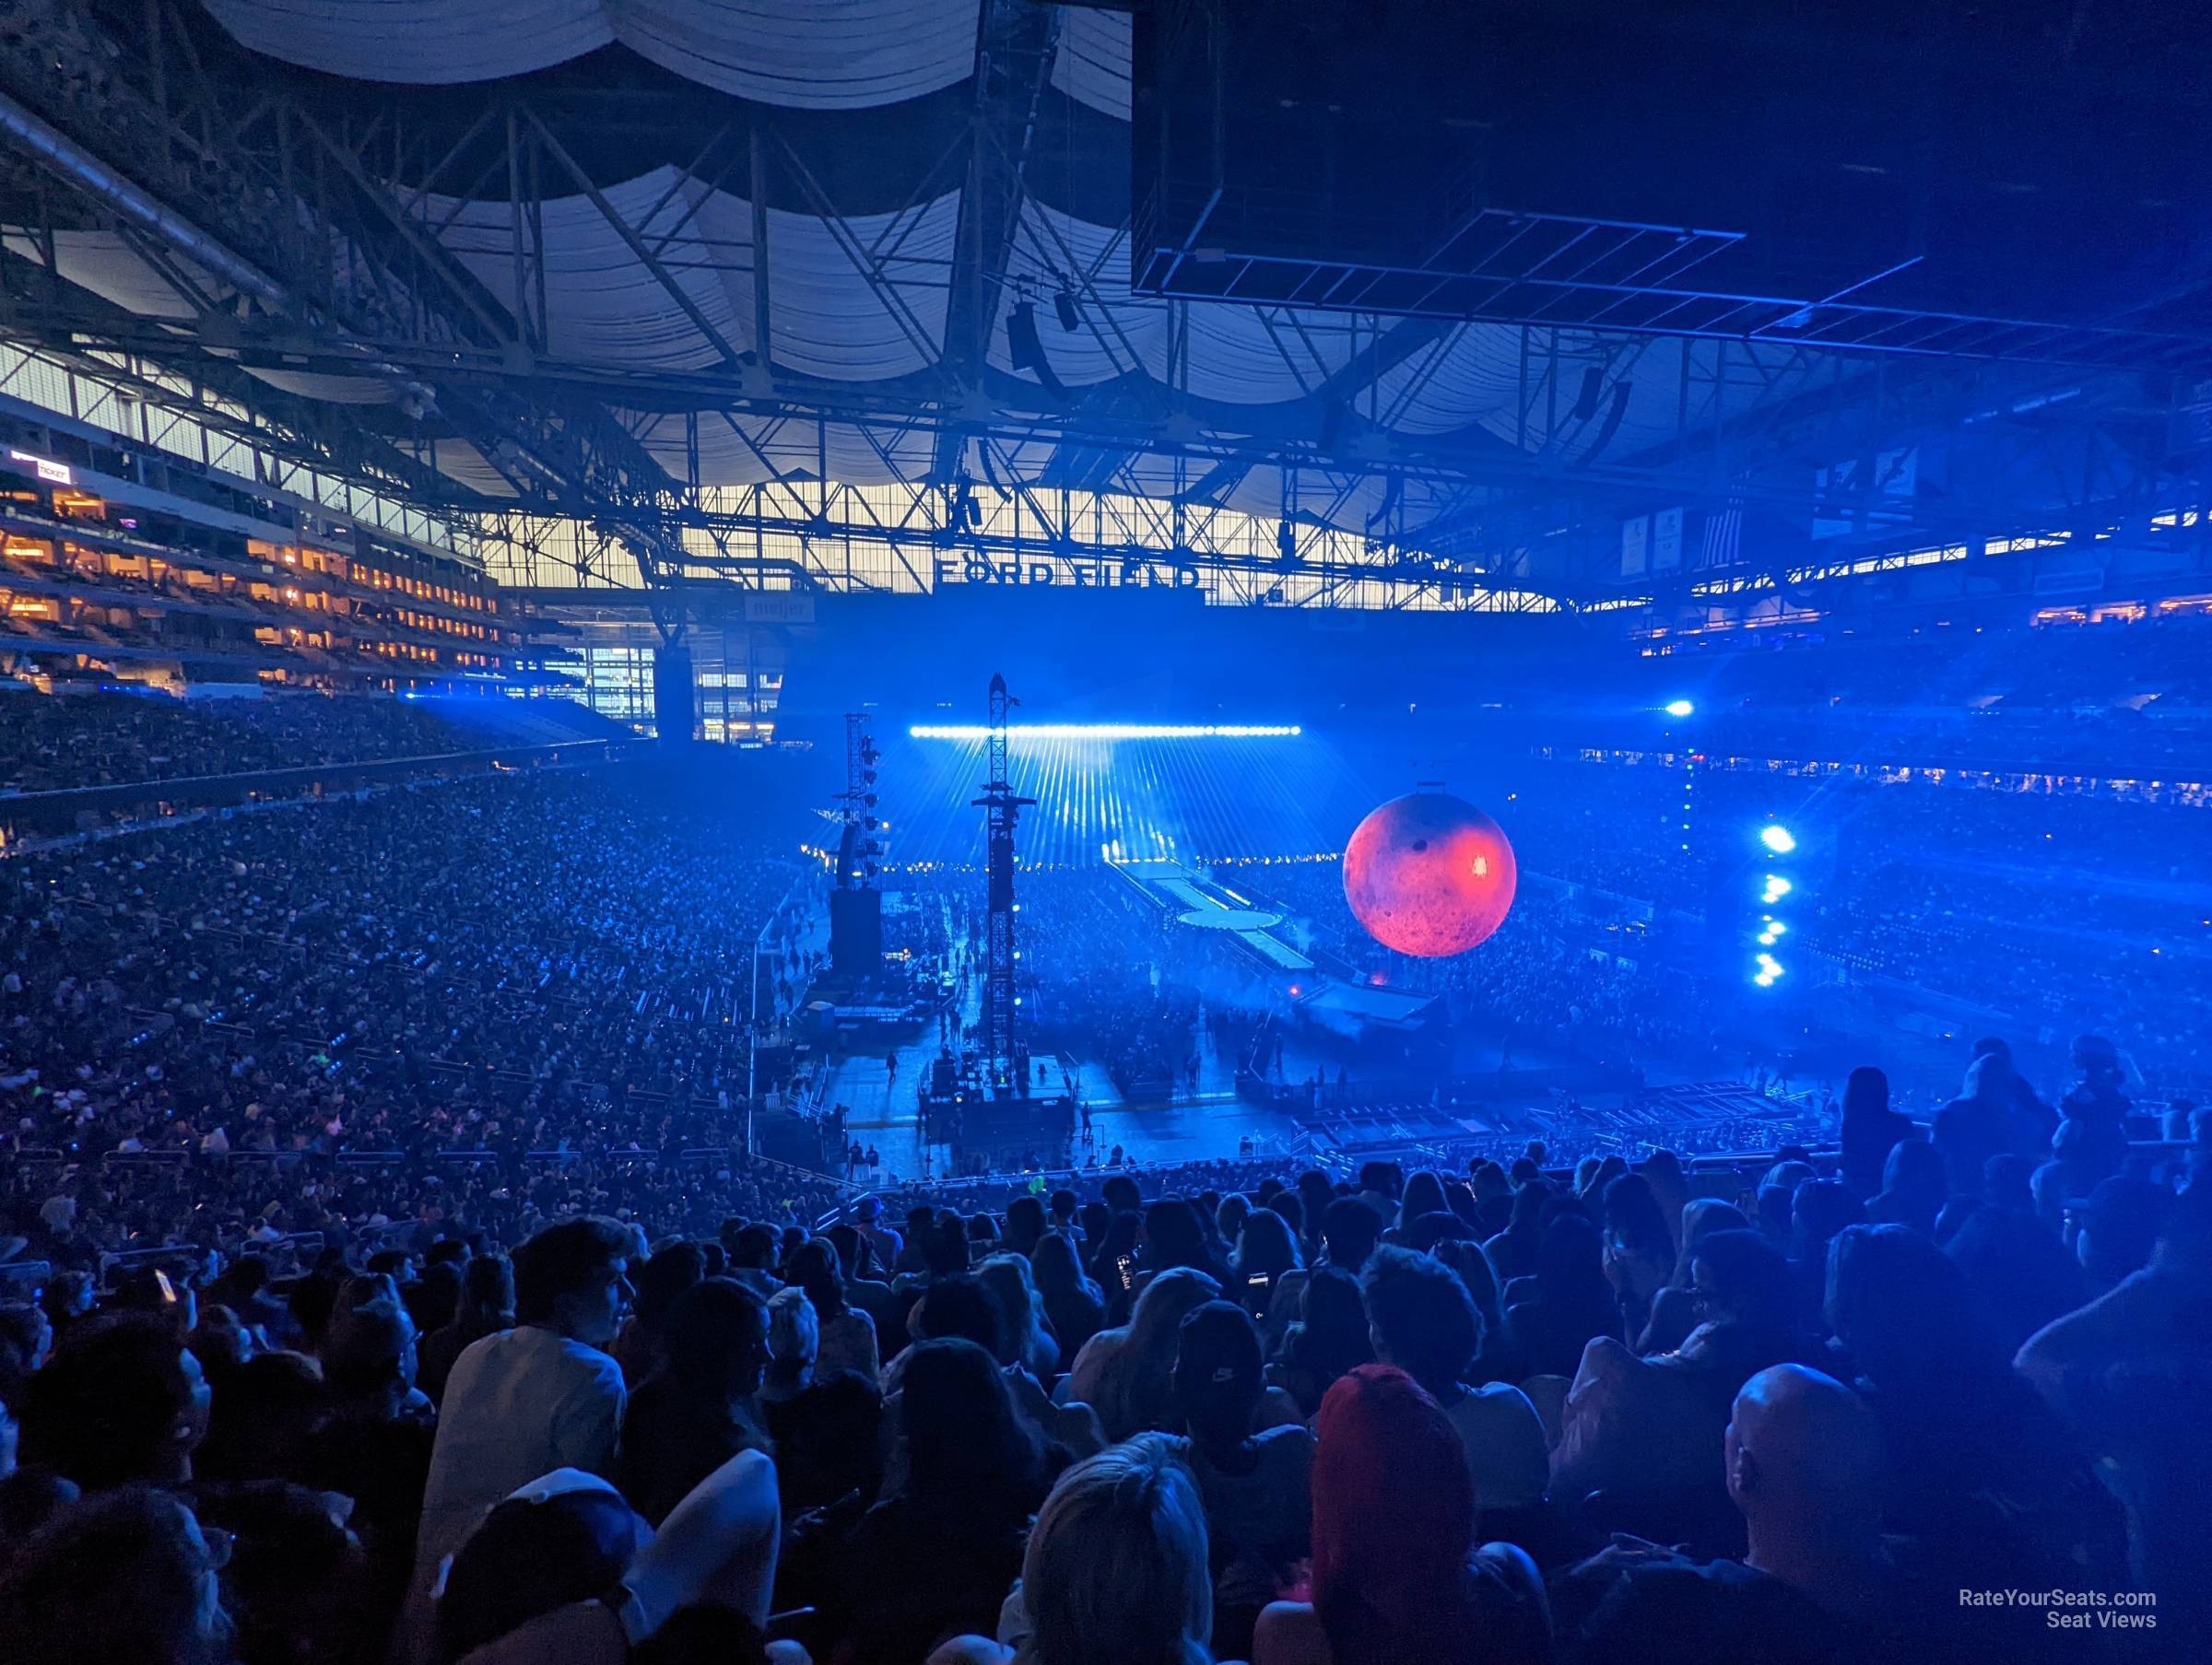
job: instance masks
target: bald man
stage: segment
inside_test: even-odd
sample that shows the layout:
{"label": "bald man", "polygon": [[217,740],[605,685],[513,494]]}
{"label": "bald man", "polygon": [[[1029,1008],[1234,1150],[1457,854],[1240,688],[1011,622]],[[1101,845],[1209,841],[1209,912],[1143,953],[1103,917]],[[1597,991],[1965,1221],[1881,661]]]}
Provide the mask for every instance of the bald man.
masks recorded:
{"label": "bald man", "polygon": [[1855,1620],[1876,1616],[1888,1599],[1894,1584],[1883,1554],[1880,1531],[1885,1471],[1880,1432],[1873,1412],[1853,1391],[1825,1374],[1791,1363],[1753,1375],[1737,1395],[1723,1445],[1728,1493],[1746,1520],[1749,1542],[1744,1564],[1789,1586],[1829,1612]]}
{"label": "bald man", "polygon": [[1656,1545],[1624,1539],[1570,1572],[1553,1592],[1561,1634],[1575,1639],[1566,1651],[1583,1665],[1819,1665],[1901,1657],[1907,1626],[1897,1577],[1885,1560],[1879,1530],[1884,1471],[1879,1435],[1869,1408],[1840,1382],[1804,1366],[1786,1365],[1758,1373],[1738,1392],[1724,1439],[1726,1489],[1747,1523],[1748,1551],[1744,1559],[1699,1563]]}

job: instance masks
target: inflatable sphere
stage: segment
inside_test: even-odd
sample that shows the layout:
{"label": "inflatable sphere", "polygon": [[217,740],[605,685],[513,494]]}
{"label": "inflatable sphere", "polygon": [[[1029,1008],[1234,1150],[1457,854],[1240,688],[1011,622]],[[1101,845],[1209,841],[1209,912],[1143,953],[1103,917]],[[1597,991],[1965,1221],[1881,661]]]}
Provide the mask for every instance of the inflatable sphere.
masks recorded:
{"label": "inflatable sphere", "polygon": [[1364,928],[1382,945],[1409,956],[1435,958],[1459,955],[1484,942],[1502,924],[1514,897],[1518,872],[1513,850],[1499,825],[1479,809],[1450,794],[1424,791],[1403,796],[1377,807],[1357,827],[1343,854],[1343,881],[1347,903]]}

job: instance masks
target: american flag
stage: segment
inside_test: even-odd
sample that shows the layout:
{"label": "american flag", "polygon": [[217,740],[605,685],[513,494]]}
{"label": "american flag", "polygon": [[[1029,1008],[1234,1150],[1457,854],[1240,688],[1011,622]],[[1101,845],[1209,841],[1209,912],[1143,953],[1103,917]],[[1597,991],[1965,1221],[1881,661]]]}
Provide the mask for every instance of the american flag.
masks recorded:
{"label": "american flag", "polygon": [[1700,564],[1708,569],[1734,566],[1739,557],[1745,497],[1739,486],[1731,491],[1724,507],[1708,510],[1704,519]]}

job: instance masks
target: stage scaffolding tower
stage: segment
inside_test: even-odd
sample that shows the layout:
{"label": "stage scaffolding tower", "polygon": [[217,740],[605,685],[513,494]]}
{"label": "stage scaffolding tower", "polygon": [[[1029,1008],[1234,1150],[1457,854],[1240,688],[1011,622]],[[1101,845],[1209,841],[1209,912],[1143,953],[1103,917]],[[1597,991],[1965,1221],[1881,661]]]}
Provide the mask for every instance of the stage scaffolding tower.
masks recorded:
{"label": "stage scaffolding tower", "polygon": [[1007,720],[1009,709],[1018,702],[1008,692],[1004,675],[994,674],[990,685],[987,753],[990,774],[982,796],[971,804],[987,810],[987,916],[986,963],[982,1002],[982,1062],[990,1087],[1026,1095],[1028,1085],[1028,1053],[1018,1038],[1015,920],[1019,906],[1015,898],[1014,846],[1018,810],[1036,802],[1016,794],[1007,777]]}
{"label": "stage scaffolding tower", "polygon": [[841,831],[830,897],[832,975],[854,982],[872,980],[883,972],[880,875],[883,853],[877,787],[880,755],[870,732],[868,714],[857,712],[846,714],[846,786],[838,797]]}

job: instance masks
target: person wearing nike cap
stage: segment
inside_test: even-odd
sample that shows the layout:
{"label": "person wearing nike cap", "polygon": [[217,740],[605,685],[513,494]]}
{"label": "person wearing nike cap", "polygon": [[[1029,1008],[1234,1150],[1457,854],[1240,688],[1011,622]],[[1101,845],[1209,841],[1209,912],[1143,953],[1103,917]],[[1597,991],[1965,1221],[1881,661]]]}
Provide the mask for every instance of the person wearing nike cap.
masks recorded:
{"label": "person wearing nike cap", "polygon": [[[491,1509],[446,1567],[436,1605],[436,1659],[446,1665],[621,1665],[683,1610],[705,1602],[764,1634],[776,1566],[781,1523],[773,1461],[761,1451],[747,1449],[716,1469],[672,1511],[657,1534],[606,1480],[576,1469],[559,1469],[523,1486]],[[788,1643],[764,1644],[759,1657],[777,1665],[805,1665],[805,1650]]]}
{"label": "person wearing nike cap", "polygon": [[1216,1568],[1213,1646],[1218,1658],[1246,1658],[1259,1612],[1290,1585],[1293,1565],[1310,1552],[1309,1478],[1315,1448],[1312,1436],[1300,1421],[1255,1431],[1265,1390],[1258,1329],[1239,1305],[1218,1299],[1194,1307],[1182,1320],[1172,1379],[1174,1401],[1190,1444],[1184,1458],[1202,1499]]}

